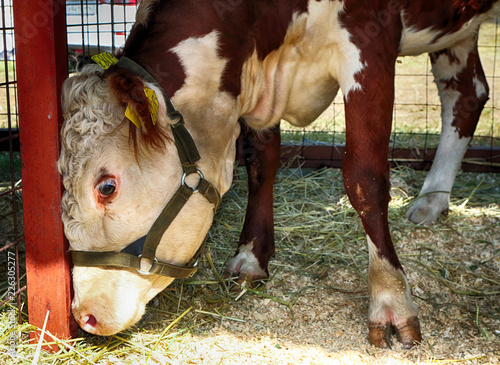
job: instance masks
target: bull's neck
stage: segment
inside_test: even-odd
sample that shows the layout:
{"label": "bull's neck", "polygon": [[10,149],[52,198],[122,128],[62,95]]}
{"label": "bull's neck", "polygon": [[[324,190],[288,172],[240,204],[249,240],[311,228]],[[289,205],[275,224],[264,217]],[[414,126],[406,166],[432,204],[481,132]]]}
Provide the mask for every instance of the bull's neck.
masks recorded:
{"label": "bull's neck", "polygon": [[[168,63],[160,63],[147,59],[139,61],[140,57],[127,54],[127,57],[134,59],[151,73],[169,96],[175,108],[183,115],[187,129],[191,134],[201,156],[199,167],[203,172],[208,180],[217,187],[221,194],[229,188],[232,177],[232,170],[235,158],[235,141],[239,134],[239,125],[237,121],[239,114],[239,106],[235,97],[228,93],[220,90],[220,81],[226,62],[217,55],[217,35],[212,33],[202,37],[182,42],[170,50],[177,58],[179,63],[183,65],[181,73],[174,66],[171,73],[167,75]],[[174,93],[170,91],[177,88]]]}
{"label": "bull's neck", "polygon": [[[236,100],[224,93],[219,92],[211,93],[203,88],[189,87],[180,89],[172,99],[174,106],[182,113],[188,130],[191,134],[201,156],[198,166],[205,175],[205,177],[215,185],[222,195],[229,189],[231,183],[236,152],[235,144],[240,131],[238,120],[238,111],[236,107]],[[209,100],[203,100],[207,95]]]}

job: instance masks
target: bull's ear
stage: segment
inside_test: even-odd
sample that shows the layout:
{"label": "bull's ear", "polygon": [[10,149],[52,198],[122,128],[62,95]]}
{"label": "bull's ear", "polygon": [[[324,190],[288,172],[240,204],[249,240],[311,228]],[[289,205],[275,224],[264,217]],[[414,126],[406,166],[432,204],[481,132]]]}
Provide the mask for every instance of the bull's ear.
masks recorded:
{"label": "bull's ear", "polygon": [[120,105],[126,107],[127,116],[137,127],[141,128],[144,126],[147,131],[149,125],[153,124],[153,122],[150,111],[150,101],[146,93],[146,88],[140,77],[127,70],[116,68],[113,70],[110,69],[109,82],[111,91],[114,95]]}
{"label": "bull's ear", "polygon": [[118,68],[113,69],[110,67],[108,75],[110,90],[114,97],[117,103],[126,109],[125,117],[131,121],[131,134],[136,145],[142,141],[144,146],[156,148],[165,146],[165,141],[170,140],[164,126],[157,122],[161,113],[162,106],[159,100],[158,93],[153,89],[145,85],[141,78],[135,74],[127,70]]}
{"label": "bull's ear", "polygon": [[[155,91],[144,85],[144,93],[146,97],[146,101],[142,100],[138,102],[132,102],[128,103],[125,115],[137,128],[141,128],[144,123],[151,123],[155,126],[158,119],[159,103],[158,98]],[[148,116],[147,111],[149,111],[149,119]]]}

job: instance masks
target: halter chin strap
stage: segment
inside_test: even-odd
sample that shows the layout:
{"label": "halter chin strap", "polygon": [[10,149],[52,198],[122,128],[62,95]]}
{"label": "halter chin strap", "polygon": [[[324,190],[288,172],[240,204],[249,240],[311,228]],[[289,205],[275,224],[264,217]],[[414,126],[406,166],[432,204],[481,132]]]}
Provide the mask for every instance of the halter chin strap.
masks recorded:
{"label": "halter chin strap", "polygon": [[[165,232],[185,204],[194,193],[200,193],[213,205],[215,211],[220,203],[220,195],[217,189],[205,179],[203,174],[197,167],[196,163],[200,158],[196,145],[186,127],[181,113],[177,111],[161,86],[145,69],[127,57],[121,57],[115,66],[132,71],[161,90],[166,103],[168,117],[172,120],[178,120],[171,127],[183,171],[180,186],[171,199],[166,205],[146,235],[131,243],[120,252],[71,251],[74,266],[109,266],[133,269],[144,275],[155,274],[175,278],[184,278],[192,276],[196,272],[199,258],[204,249],[206,239],[188,264],[184,266],[179,266],[157,261],[156,250]],[[186,176],[197,172],[199,176],[199,182],[196,188],[189,187],[185,181]]]}

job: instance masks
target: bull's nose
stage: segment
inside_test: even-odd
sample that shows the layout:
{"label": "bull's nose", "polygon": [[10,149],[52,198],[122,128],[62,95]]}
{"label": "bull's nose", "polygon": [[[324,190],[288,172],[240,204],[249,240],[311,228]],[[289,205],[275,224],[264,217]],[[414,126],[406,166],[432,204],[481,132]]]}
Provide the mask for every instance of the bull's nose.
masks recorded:
{"label": "bull's nose", "polygon": [[88,313],[81,313],[79,317],[77,320],[81,328],[86,331],[90,333],[97,334],[97,321],[95,317],[92,314]]}
{"label": "bull's nose", "polygon": [[86,325],[87,325],[94,327],[97,323],[97,321],[93,315],[88,315],[90,316],[87,316],[82,320],[86,321]]}

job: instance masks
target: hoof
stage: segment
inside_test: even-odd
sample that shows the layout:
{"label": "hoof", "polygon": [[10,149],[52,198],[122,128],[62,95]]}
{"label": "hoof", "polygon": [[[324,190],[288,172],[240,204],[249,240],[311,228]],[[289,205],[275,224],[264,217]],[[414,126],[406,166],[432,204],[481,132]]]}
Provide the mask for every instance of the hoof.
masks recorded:
{"label": "hoof", "polygon": [[231,273],[227,271],[224,271],[223,276],[221,276],[225,279],[229,279],[235,284],[231,286],[230,290],[234,292],[240,292],[244,287],[255,288],[261,283],[268,278],[268,276],[243,274],[244,273]]}
{"label": "hoof", "polygon": [[391,338],[394,333],[394,329],[391,323],[388,321],[385,325],[375,324],[370,323],[369,330],[369,340],[370,344],[383,349],[390,349],[392,344]]}
{"label": "hoof", "polygon": [[409,349],[416,345],[420,344],[422,342],[422,338],[420,328],[419,321],[417,317],[412,317],[404,324],[396,327],[396,334],[399,340],[402,344],[404,349]]}
{"label": "hoof", "polygon": [[414,223],[429,226],[435,224],[442,213],[447,211],[449,206],[449,193],[435,193],[433,194],[425,195],[418,198],[410,208],[406,214],[406,218],[410,221]]}
{"label": "hoof", "polygon": [[239,248],[238,252],[228,263],[227,268],[223,275],[226,278],[233,278],[240,288],[246,282],[247,286],[253,287],[255,283],[268,278],[268,274],[266,269],[261,268],[259,262],[252,251],[252,245],[244,245]]}
{"label": "hoof", "polygon": [[390,322],[383,324],[370,323],[369,330],[369,338],[370,344],[380,348],[387,349],[391,348],[392,343],[391,340],[392,335],[396,334],[398,341],[402,344],[404,349],[410,349],[416,345],[420,344],[422,340],[420,329],[419,321],[417,317],[412,317],[406,322],[400,325],[394,325]]}

